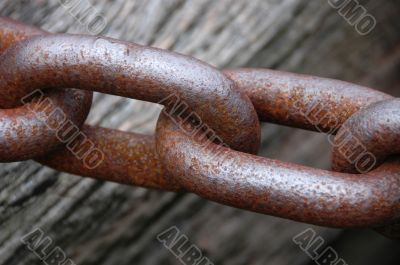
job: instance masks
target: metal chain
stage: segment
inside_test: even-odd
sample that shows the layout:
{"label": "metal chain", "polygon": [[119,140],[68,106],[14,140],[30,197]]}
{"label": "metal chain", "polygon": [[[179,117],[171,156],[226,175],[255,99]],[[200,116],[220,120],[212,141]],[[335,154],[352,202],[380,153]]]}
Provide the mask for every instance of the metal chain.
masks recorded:
{"label": "metal chain", "polygon": [[[400,154],[400,99],[372,89],[341,81],[263,69],[232,69],[220,71],[196,59],[171,52],[108,38],[62,34],[49,34],[36,28],[5,18],[0,18],[0,154],[0,162],[20,161],[32,158],[47,166],[70,173],[133,185],[178,192],[191,192],[210,200],[248,210],[314,224],[333,227],[372,227],[390,237],[400,238],[397,223],[400,217],[400,160],[394,156]],[[333,145],[333,172],[255,156],[260,144],[260,126],[258,118],[262,121],[328,133]],[[92,96],[94,91],[164,104],[166,108],[159,117],[155,136],[147,136],[110,129],[82,125],[90,109]],[[71,148],[80,151],[87,139],[106,154],[101,163],[93,168],[88,167],[70,152]],[[79,132],[62,135],[62,139],[75,138],[73,144],[63,145],[55,129],[61,126],[67,117]],[[35,98],[35,91],[43,89],[52,103],[53,109]],[[55,108],[65,115],[47,115]],[[32,116],[31,109],[38,111]]]}

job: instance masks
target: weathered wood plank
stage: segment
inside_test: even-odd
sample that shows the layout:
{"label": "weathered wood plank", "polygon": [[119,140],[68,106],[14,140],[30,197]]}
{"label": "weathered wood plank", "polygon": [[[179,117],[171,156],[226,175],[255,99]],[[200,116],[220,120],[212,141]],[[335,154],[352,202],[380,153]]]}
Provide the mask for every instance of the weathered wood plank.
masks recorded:
{"label": "weathered wood plank", "polygon": [[[78,264],[181,264],[156,239],[156,234],[175,224],[187,234],[192,242],[197,244],[215,264],[307,264],[310,260],[291,241],[292,236],[310,226],[242,211],[208,202],[193,195],[180,195],[96,181],[53,171],[28,160],[27,162],[0,165],[0,264],[41,264],[37,257],[27,251],[19,239],[34,227],[41,227]],[[280,1],[268,0],[243,1],[239,0],[165,0],[117,1],[98,0],[92,2],[98,10],[103,11],[108,21],[106,35],[139,43],[173,50],[194,56],[221,68],[245,66],[277,68],[337,78],[375,86],[398,95],[399,35],[398,15],[400,7],[396,1],[386,1],[382,4],[360,0],[379,21],[378,28],[366,37],[359,36],[325,1],[287,0]],[[324,168],[329,167],[329,147],[325,136],[272,125],[265,125],[263,143],[261,154],[277,158]],[[153,132],[159,109],[151,104],[112,96],[97,94],[87,123],[145,133]],[[11,16],[41,27],[52,32],[86,33],[85,26],[80,25],[57,0],[37,0],[27,1],[1,0],[0,15]],[[340,230],[318,228],[319,233],[328,241],[339,236]]]}

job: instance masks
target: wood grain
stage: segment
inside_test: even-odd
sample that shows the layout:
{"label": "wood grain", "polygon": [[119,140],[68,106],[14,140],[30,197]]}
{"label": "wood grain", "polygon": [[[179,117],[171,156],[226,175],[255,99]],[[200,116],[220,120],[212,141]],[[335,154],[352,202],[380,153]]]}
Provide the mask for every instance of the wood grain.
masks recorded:
{"label": "wood grain", "polygon": [[[42,228],[67,254],[77,264],[181,264],[156,239],[156,235],[170,226],[177,226],[216,264],[253,264],[296,265],[311,263],[310,259],[293,244],[292,237],[311,226],[239,210],[208,202],[192,194],[181,195],[91,180],[51,170],[31,161],[0,165],[0,264],[43,264],[20,243],[21,237],[36,227]],[[209,0],[91,0],[92,4],[105,15],[107,22],[105,35],[138,43],[177,51],[206,61],[220,68],[244,66],[274,68],[341,79],[373,86],[397,96],[400,95],[399,85],[400,39],[398,18],[400,7],[397,1],[360,1],[379,22],[377,28],[367,36],[361,36],[350,26],[324,1],[290,0],[221,0],[217,1]],[[261,155],[328,169],[330,148],[326,136],[268,124],[263,126],[263,143]],[[159,108],[149,103],[107,95],[96,94],[88,123],[112,128],[149,134],[153,132]],[[88,33],[84,25],[80,25],[57,0],[34,0],[30,1],[2,0],[0,4],[0,15],[13,17],[53,32]],[[326,241],[340,241],[347,232],[335,229],[315,228]],[[363,248],[362,241],[358,247],[365,251],[375,251],[376,245]],[[352,237],[366,234],[362,231],[352,231]],[[387,241],[382,239],[379,246],[386,245]],[[380,237],[369,232],[370,238]]]}

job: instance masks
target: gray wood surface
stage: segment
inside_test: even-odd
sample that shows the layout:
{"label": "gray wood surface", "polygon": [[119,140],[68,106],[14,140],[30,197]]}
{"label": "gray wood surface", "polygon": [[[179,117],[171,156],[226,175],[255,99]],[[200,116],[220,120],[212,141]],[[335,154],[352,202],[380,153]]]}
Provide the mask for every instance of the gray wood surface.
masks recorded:
{"label": "gray wood surface", "polygon": [[[291,241],[294,235],[312,226],[239,210],[209,202],[191,194],[181,195],[97,181],[54,171],[32,161],[0,164],[0,264],[43,264],[20,241],[21,237],[36,227],[43,229],[67,254],[76,264],[182,264],[156,240],[157,234],[171,226],[177,226],[195,243],[214,264],[256,264],[291,265],[312,264],[310,259]],[[361,36],[325,1],[289,0],[114,0],[91,0],[92,5],[105,14],[107,25],[104,35],[188,54],[221,68],[246,66],[274,68],[335,78],[365,84],[400,97],[399,81],[400,51],[399,17],[400,9],[399,1],[360,1],[378,21],[377,27],[368,36]],[[265,123],[263,127],[263,143],[261,155],[322,168],[329,168],[330,149],[326,136]],[[149,134],[153,132],[159,110],[154,104],[97,93],[87,123]],[[350,264],[399,264],[393,243],[370,231],[347,231],[314,227],[327,242],[332,242]],[[0,15],[13,17],[53,32],[88,33],[57,0],[0,0]],[[368,263],[379,257],[376,263]]]}

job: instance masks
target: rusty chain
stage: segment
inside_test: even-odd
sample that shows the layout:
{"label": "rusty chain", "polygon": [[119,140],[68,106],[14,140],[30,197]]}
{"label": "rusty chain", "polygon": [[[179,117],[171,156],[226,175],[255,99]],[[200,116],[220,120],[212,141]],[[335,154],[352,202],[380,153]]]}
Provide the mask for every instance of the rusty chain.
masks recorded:
{"label": "rusty chain", "polygon": [[[400,153],[400,100],[376,90],[341,81],[263,69],[232,69],[220,71],[196,59],[175,53],[108,38],[62,34],[49,34],[37,28],[6,18],[0,18],[0,163],[33,159],[58,170],[89,177],[145,187],[178,192],[192,192],[204,198],[239,208],[313,224],[334,227],[365,227],[374,228],[388,237],[400,238],[398,223],[400,216],[400,162],[396,156]],[[310,130],[328,133],[333,137],[333,171],[322,170],[256,156],[260,141],[260,120]],[[158,103],[165,103],[166,109],[159,117],[155,136],[147,136],[83,124],[91,107],[92,91],[122,96]],[[53,127],[60,126],[63,119],[54,115],[45,120],[37,118],[50,112],[35,98],[24,106],[20,100],[37,89],[44,89],[47,96],[97,148],[104,151],[104,160],[95,168],[87,168],[60,142]],[[176,106],[165,100],[171,95],[182,100],[187,108],[180,112],[192,119],[178,119],[178,124],[167,113],[177,114]],[[360,148],[367,154],[374,154],[375,163],[366,170],[360,170],[360,165],[372,160],[358,161],[348,159]],[[214,132],[212,142],[204,137],[196,137],[196,132],[210,132]],[[30,111],[33,107],[39,112],[34,116]]]}

